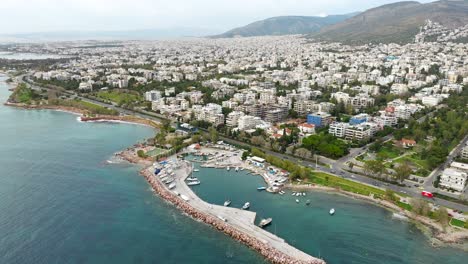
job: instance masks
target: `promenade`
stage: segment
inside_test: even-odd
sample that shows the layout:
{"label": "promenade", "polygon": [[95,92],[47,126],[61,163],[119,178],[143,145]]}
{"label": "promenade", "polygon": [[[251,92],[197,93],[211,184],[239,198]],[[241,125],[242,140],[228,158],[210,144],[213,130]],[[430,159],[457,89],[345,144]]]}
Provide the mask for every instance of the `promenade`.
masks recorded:
{"label": "promenade", "polygon": [[[240,209],[210,204],[201,199],[186,185],[185,180],[191,173],[191,163],[179,160],[176,167],[174,165],[174,177],[176,186],[173,190],[169,190],[166,185],[161,182],[159,177],[153,175],[154,167],[150,167],[142,171],[143,174],[154,188],[161,196],[181,209],[193,217],[199,219],[236,239],[257,251],[273,263],[325,263],[324,261],[313,257],[291,246],[282,239],[271,233],[270,233],[255,225],[255,221],[256,213]],[[221,219],[227,219],[223,222]]]}

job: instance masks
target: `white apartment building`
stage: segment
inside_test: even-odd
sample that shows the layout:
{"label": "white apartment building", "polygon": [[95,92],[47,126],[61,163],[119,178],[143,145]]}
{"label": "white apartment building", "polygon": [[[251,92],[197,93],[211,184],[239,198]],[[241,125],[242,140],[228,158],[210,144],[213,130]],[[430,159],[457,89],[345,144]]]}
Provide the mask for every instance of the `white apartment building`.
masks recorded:
{"label": "white apartment building", "polygon": [[332,122],[334,123],[330,124],[328,132],[332,135],[338,137],[342,138],[345,137],[346,131],[349,126],[351,126],[347,123],[341,122]]}
{"label": "white apartment building", "polygon": [[426,96],[422,97],[422,104],[427,106],[432,107],[436,106],[444,99],[441,96],[437,95],[429,95],[431,96]]}
{"label": "white apartment building", "polygon": [[377,130],[377,124],[373,123],[371,123],[365,122],[367,123],[363,123],[356,125],[350,126],[346,129],[345,134],[345,139],[350,140],[361,140],[370,138],[374,135]]}
{"label": "white apartment building", "polygon": [[391,88],[390,93],[393,94],[400,95],[405,93],[408,92],[408,88],[406,84],[398,83],[396,83],[391,86]]}
{"label": "white apartment building", "polygon": [[398,120],[396,116],[384,114],[380,114],[382,115],[378,117],[374,117],[373,120],[376,123],[381,127],[383,128],[385,126],[394,126],[397,124]]}
{"label": "white apartment building", "polygon": [[248,115],[244,115],[238,119],[238,126],[239,130],[244,131],[242,130],[247,130],[256,128],[257,125],[259,125],[263,124],[263,122],[260,117],[257,117]]}
{"label": "white apartment building", "polygon": [[464,159],[468,159],[468,144],[462,149],[461,154],[461,158]]}
{"label": "white apartment building", "polygon": [[162,96],[160,91],[152,90],[153,91],[149,91],[145,93],[145,100],[148,101],[154,101],[159,100]]}
{"label": "white apartment building", "polygon": [[226,120],[226,125],[229,127],[237,127],[239,122],[239,119],[246,114],[243,113],[245,112],[238,111],[234,111],[230,113],[229,113]]}
{"label": "white apartment building", "polygon": [[452,189],[461,192],[464,190],[467,178],[467,173],[465,172],[459,171],[452,168],[448,168],[443,171],[443,172],[440,178],[440,182],[439,186],[445,188]]}

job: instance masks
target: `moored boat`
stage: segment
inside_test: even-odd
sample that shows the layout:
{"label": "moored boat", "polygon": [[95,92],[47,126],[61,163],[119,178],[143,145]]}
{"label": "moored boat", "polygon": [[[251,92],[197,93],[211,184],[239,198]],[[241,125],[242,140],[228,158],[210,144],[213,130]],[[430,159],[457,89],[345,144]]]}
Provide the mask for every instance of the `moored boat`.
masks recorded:
{"label": "moored boat", "polygon": [[224,206],[226,206],[226,207],[230,205],[231,204],[231,200],[227,200],[224,202]]}
{"label": "moored boat", "polygon": [[190,181],[186,184],[189,186],[199,185],[202,183],[198,180],[196,181]]}
{"label": "moored boat", "polygon": [[169,184],[168,188],[171,189],[175,188],[176,187],[176,183],[173,182]]}
{"label": "moored boat", "polygon": [[295,203],[299,203],[299,200],[298,199],[294,200],[297,202]]}
{"label": "moored boat", "polygon": [[335,211],[334,207],[333,209],[332,207],[329,212],[330,215],[334,215]]}
{"label": "moored boat", "polygon": [[264,227],[270,224],[271,224],[272,220],[272,218],[268,218],[266,219],[262,219],[259,224],[260,227]]}
{"label": "moored boat", "polygon": [[306,203],[306,205],[310,205],[311,201],[309,200],[307,200]]}
{"label": "moored boat", "polygon": [[199,179],[195,177],[189,177],[185,180],[190,181],[196,181]]}
{"label": "moored boat", "polygon": [[243,210],[245,210],[249,209],[250,205],[249,201],[248,203],[247,201],[242,207]]}
{"label": "moored boat", "polygon": [[258,187],[257,189],[258,191],[262,191],[268,189],[265,187]]}

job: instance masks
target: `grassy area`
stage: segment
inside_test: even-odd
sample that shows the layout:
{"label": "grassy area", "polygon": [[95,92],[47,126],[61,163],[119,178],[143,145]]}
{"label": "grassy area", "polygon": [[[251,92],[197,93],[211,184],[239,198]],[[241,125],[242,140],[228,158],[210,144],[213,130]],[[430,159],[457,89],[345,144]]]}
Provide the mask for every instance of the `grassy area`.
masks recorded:
{"label": "grassy area", "polygon": [[166,149],[158,148],[154,148],[154,149],[147,152],[146,153],[147,156],[149,156],[153,157],[161,154],[167,151]]}
{"label": "grassy area", "polygon": [[453,202],[465,205],[468,205],[468,201],[461,200],[448,196],[438,193],[433,193],[434,195],[434,197],[442,199]]}
{"label": "grassy area", "polygon": [[362,184],[335,176],[330,174],[319,172],[312,172],[308,181],[308,182],[326,186],[335,187],[342,189],[342,190],[360,194],[368,196],[371,194],[382,196],[385,194],[385,191],[377,188]]}
{"label": "grassy area", "polygon": [[411,211],[412,210],[412,206],[409,204],[398,201],[397,203],[396,201],[397,206],[399,206],[399,207],[408,211]]}
{"label": "grassy area", "polygon": [[452,218],[450,222],[450,225],[457,226],[457,227],[466,228],[465,226],[465,222],[454,218]]}
{"label": "grassy area", "polygon": [[111,101],[119,105],[122,105],[136,102],[142,100],[141,96],[122,92],[114,91],[101,91],[96,94],[97,97],[102,99],[104,100]]}
{"label": "grassy area", "polygon": [[111,109],[98,105],[88,102],[80,100],[70,100],[52,99],[54,100],[49,100],[49,104],[54,105],[66,106],[70,107],[74,107],[85,110],[89,111],[92,114],[113,115],[119,115],[118,111]]}
{"label": "grassy area", "polygon": [[387,143],[384,145],[378,150],[377,155],[384,158],[385,159],[393,159],[398,157],[399,155],[400,157],[400,150],[399,150],[390,143]]}

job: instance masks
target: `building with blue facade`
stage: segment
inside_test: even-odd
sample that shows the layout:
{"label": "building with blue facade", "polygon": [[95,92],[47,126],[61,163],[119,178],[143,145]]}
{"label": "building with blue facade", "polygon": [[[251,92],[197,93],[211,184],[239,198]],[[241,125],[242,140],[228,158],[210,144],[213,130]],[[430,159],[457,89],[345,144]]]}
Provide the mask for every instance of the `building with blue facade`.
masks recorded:
{"label": "building with blue facade", "polygon": [[370,118],[371,117],[367,114],[363,113],[361,114],[359,114],[352,117],[349,122],[350,125],[356,125],[361,124],[367,122]]}
{"label": "building with blue facade", "polygon": [[317,127],[323,127],[329,125],[334,119],[330,114],[323,112],[315,112],[317,113],[308,114],[307,117],[307,123],[315,125]]}

